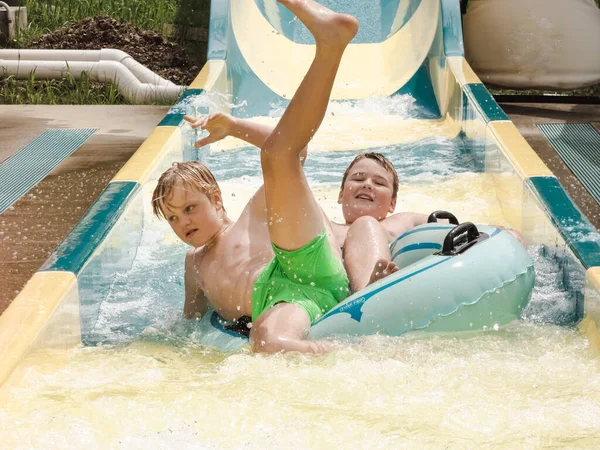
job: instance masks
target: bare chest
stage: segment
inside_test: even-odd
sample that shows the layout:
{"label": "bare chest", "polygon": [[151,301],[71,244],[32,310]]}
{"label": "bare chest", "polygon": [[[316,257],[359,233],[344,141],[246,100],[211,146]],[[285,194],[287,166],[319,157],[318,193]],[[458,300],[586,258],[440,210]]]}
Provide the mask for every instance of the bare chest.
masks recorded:
{"label": "bare chest", "polygon": [[246,236],[241,236],[229,236],[207,251],[199,264],[195,269],[196,279],[212,305],[215,309],[227,316],[229,311],[244,311],[251,307],[252,288],[258,276],[268,262],[274,257],[270,244],[261,240],[254,242]]}

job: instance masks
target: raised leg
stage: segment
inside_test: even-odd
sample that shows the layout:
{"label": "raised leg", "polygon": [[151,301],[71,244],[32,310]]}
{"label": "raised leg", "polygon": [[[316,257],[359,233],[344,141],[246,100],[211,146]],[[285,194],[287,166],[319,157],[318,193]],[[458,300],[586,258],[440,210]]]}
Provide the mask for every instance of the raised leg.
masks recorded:
{"label": "raised leg", "polygon": [[268,223],[271,241],[280,248],[287,250],[295,250],[307,244],[321,232],[324,226],[324,221],[319,206],[312,193],[305,177],[299,155],[319,128],[325,114],[336,74],[345,48],[357,32],[358,26],[356,19],[350,16],[333,12],[311,0],[278,0],[294,13],[310,30],[316,41],[316,53],[312,64],[275,129],[262,146],[261,154],[268,218]]}

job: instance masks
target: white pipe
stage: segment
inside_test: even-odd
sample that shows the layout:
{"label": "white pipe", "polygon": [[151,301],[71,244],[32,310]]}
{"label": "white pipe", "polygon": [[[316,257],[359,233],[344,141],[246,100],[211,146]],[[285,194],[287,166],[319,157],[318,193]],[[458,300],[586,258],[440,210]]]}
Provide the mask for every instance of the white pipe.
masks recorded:
{"label": "white pipe", "polygon": [[80,77],[82,71],[88,71],[94,80],[105,82],[115,82],[121,94],[130,101],[134,103],[146,102],[155,99],[177,99],[184,88],[164,79],[136,61],[128,54],[119,50],[112,49],[94,50],[17,50],[1,49],[0,54],[0,70],[5,69],[8,75],[12,75],[18,78],[27,78],[31,72],[35,71],[36,78],[45,79],[61,78],[67,70],[76,78]]}
{"label": "white pipe", "polygon": [[12,39],[11,27],[11,23],[15,24],[14,23],[16,18],[12,15],[12,11],[8,4],[2,1],[0,1],[0,8],[4,7],[7,11],[8,24],[7,37],[9,41]]}
{"label": "white pipe", "polygon": [[174,83],[164,79],[138,62],[128,54],[120,50],[116,49],[86,50],[71,50],[51,49],[47,50],[31,49],[15,50],[0,50],[0,60],[4,59],[13,60],[17,59],[24,60],[49,61],[116,61],[121,63],[131,71],[141,82],[162,85],[173,85]]}
{"label": "white pipe", "polygon": [[117,49],[102,49],[100,60],[118,61],[130,70],[138,79],[144,83],[159,85],[176,86],[172,82],[161,77],[137,61],[135,59],[125,52]]}

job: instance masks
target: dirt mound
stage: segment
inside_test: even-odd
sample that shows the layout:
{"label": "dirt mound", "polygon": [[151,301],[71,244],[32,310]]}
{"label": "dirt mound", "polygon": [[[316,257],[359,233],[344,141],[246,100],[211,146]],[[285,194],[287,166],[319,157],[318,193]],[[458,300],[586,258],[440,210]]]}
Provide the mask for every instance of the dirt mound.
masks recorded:
{"label": "dirt mound", "polygon": [[108,16],[102,15],[72,23],[53,33],[44,35],[30,45],[29,48],[52,49],[86,49],[93,50],[105,48],[113,48],[122,50],[130,55],[139,62],[164,78],[181,85],[189,85],[197,75],[203,63],[187,55],[181,46],[168,41],[157,32],[141,30],[133,25],[115,20]]}

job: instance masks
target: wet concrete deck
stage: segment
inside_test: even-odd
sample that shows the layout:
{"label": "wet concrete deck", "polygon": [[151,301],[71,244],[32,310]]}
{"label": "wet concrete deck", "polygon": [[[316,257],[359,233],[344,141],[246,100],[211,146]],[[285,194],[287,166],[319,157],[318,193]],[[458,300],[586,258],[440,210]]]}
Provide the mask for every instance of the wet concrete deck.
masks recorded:
{"label": "wet concrete deck", "polygon": [[[0,314],[5,309],[58,244],[63,240],[116,173],[137,149],[169,109],[163,106],[0,106],[0,163],[16,152],[48,128],[95,128],[99,129],[87,142],[60,165],[48,176],[0,217]],[[540,123],[593,123],[600,131],[600,105],[508,104],[501,105],[530,144],[555,174],[582,211],[596,227],[600,229],[600,207],[566,166],[536,126]]]}
{"label": "wet concrete deck", "polygon": [[600,105],[547,104],[500,103],[500,105],[522,134],[530,145],[557,177],[561,184],[583,213],[597,229],[600,229],[600,206],[565,164],[559,155],[536,125],[543,123],[590,123],[600,131]]}
{"label": "wet concrete deck", "polygon": [[94,135],[35,187],[0,216],[0,314],[9,304],[55,248],[67,235],[118,171],[138,148],[168,111],[167,106],[0,106],[0,163],[11,156],[47,129],[68,128],[98,128]]}

